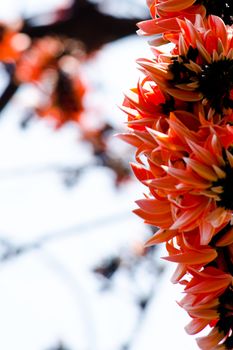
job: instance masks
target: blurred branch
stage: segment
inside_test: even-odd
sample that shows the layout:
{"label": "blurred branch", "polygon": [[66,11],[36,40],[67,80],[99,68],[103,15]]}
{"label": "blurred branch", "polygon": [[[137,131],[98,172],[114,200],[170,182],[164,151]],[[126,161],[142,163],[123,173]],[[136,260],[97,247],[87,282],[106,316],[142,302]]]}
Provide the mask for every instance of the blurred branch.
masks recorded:
{"label": "blurred branch", "polygon": [[[9,76],[9,81],[6,87],[3,92],[0,96],[0,112],[3,110],[19,88],[19,84],[16,83],[14,77],[13,79],[14,73],[14,66],[9,64],[10,65],[5,64],[6,71],[8,72]],[[1,117],[1,113],[0,115]]]}
{"label": "blurred branch", "polygon": [[104,152],[95,155],[95,159],[83,165],[72,166],[66,165],[52,164],[37,166],[32,166],[28,168],[23,167],[7,170],[0,170],[0,180],[4,180],[14,179],[18,177],[37,175],[46,172],[57,172],[63,175],[65,184],[69,187],[75,184],[84,171],[91,168],[98,166],[105,167],[111,169],[116,175],[116,183],[120,182],[130,176],[130,170],[128,164],[124,164],[124,162],[120,159],[114,158],[110,156]]}
{"label": "blurred branch", "polygon": [[[43,259],[43,263],[46,263],[47,267],[51,269],[60,279],[64,286],[68,288],[74,300],[77,307],[76,314],[81,318],[84,330],[86,342],[88,343],[87,349],[92,350],[97,347],[97,340],[96,331],[93,318],[92,312],[89,303],[87,299],[87,294],[77,277],[77,274],[74,275],[67,266],[63,263],[59,257],[43,249],[41,252]],[[60,343],[57,348],[52,350],[68,350],[65,346]]]}
{"label": "blurred branch", "polygon": [[0,262],[2,262],[21,256],[21,255],[40,248],[46,244],[59,239],[63,239],[75,235],[82,233],[108,225],[120,222],[121,221],[129,219],[131,215],[130,211],[123,212],[111,215],[91,221],[87,221],[82,223],[61,229],[56,231],[52,231],[40,236],[39,238],[31,242],[16,245],[6,239],[0,239],[0,244],[4,243],[5,251],[1,254],[0,258]]}
{"label": "blurred branch", "polygon": [[79,174],[83,171],[89,168],[97,165],[97,163],[93,162],[91,162],[86,164],[78,166],[74,166],[55,164],[48,164],[36,166],[24,167],[15,168],[7,170],[0,170],[0,180],[4,180],[14,179],[17,177],[26,176],[37,175],[41,173],[48,172],[53,172],[66,173],[75,172]]}
{"label": "blurred branch", "polygon": [[18,89],[19,85],[18,85],[13,81],[11,80],[5,89],[3,93],[0,97],[0,113],[3,110],[14,95]]}
{"label": "blurred branch", "polygon": [[139,305],[140,309],[139,311],[139,315],[137,320],[133,331],[127,343],[122,346],[121,350],[129,350],[134,347],[133,346],[136,341],[139,334],[141,328],[144,323],[146,316],[146,312],[149,307],[150,302],[151,302],[154,297],[156,293],[156,288],[152,288],[150,295],[147,298],[143,299]]}
{"label": "blurred branch", "polygon": [[57,346],[49,349],[47,350],[69,350],[61,341]]}
{"label": "blurred branch", "polygon": [[50,24],[42,25],[34,25],[35,20],[25,20],[22,32],[29,35],[32,38],[39,38],[50,35],[54,35],[63,36],[81,41],[84,45],[88,54],[98,49],[105,44],[131,34],[135,34],[137,28],[135,24],[144,18],[119,18],[103,13],[98,9],[98,5],[91,3],[86,0],[76,0],[71,7],[60,12],[60,20]]}

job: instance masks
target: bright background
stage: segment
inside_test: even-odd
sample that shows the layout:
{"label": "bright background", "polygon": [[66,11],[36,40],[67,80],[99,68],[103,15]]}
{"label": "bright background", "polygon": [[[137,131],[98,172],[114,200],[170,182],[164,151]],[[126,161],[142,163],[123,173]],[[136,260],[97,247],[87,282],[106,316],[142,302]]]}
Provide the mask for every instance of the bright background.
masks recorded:
{"label": "bright background", "polygon": [[[133,279],[126,267],[121,269],[114,278],[110,288],[104,288],[105,281],[93,274],[92,270],[105,259],[120,253],[129,257],[132,247],[146,239],[147,230],[142,221],[131,213],[135,200],[141,198],[144,189],[137,181],[132,181],[117,189],[113,186],[113,175],[108,169],[100,168],[88,169],[73,188],[67,189],[56,170],[60,166],[81,165],[89,161],[90,153],[87,147],[77,142],[77,133],[72,126],[67,126],[56,132],[44,121],[37,121],[24,131],[19,128],[19,123],[22,117],[22,106],[29,104],[34,97],[34,91],[29,90],[20,92],[4,112],[0,121],[0,240],[5,238],[14,244],[29,244],[42,237],[55,235],[57,239],[51,239],[38,249],[34,249],[2,262],[0,268],[0,348],[6,350],[53,350],[61,341],[69,350],[165,350],[174,349],[197,350],[197,346],[193,337],[187,336],[183,328],[189,319],[174,301],[183,298],[180,289],[169,282],[174,266],[163,263],[166,268],[164,273],[154,279],[143,265],[138,268]],[[88,109],[92,103],[98,107],[103,117],[122,130],[126,117],[117,107],[122,101],[123,91],[135,85],[139,74],[136,69],[135,58],[149,55],[149,49],[145,40],[135,35],[105,46],[84,68],[87,80],[91,88],[86,102]],[[62,2],[58,0],[7,0],[0,3],[0,19],[14,20],[22,14],[27,17],[53,9]],[[128,13],[135,7],[135,14],[145,10],[144,0],[105,0],[105,9],[117,14]],[[153,288],[153,297],[141,320],[135,300],[140,292],[147,292],[149,286]],[[113,147],[124,150],[120,140],[113,140]],[[157,258],[166,254],[162,250],[157,252],[154,263],[161,264]],[[130,347],[122,347],[131,338]]]}

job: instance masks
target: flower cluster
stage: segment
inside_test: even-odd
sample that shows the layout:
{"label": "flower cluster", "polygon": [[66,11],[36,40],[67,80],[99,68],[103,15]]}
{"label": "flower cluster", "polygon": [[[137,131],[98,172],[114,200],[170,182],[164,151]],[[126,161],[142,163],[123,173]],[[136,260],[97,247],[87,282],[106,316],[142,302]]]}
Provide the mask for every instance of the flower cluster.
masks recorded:
{"label": "flower cluster", "polygon": [[38,116],[42,117],[51,118],[55,123],[55,127],[58,128],[70,121],[79,122],[84,110],[83,103],[83,99],[86,88],[80,73],[80,64],[78,59],[70,52],[69,47],[65,40],[60,40],[59,38],[46,37],[35,40],[21,55],[16,64],[15,73],[15,79],[19,84],[26,83],[36,85],[42,93],[45,101],[34,108]]}
{"label": "flower cluster", "polygon": [[[211,327],[210,334],[197,339],[198,346],[204,350],[233,349],[233,167],[233,10],[231,1],[203,0],[147,0],[153,19],[139,24],[141,34],[163,34],[151,42],[152,59],[140,58],[138,63],[144,76],[135,88],[126,93],[122,108],[128,117],[129,132],[119,136],[136,148],[136,164],[131,164],[135,175],[149,190],[145,198],[137,201],[138,208],[134,212],[148,224],[158,228],[152,238],[147,242],[148,246],[165,242],[168,254],[165,259],[177,263],[177,268],[172,278],[173,283],[180,283],[185,286],[185,296],[180,303],[193,320],[186,328],[188,333],[195,334],[207,327]],[[155,43],[164,43],[164,39],[171,44],[169,53],[155,47]]]}
{"label": "flower cluster", "polygon": [[20,32],[20,26],[15,24],[12,28],[4,23],[0,23],[0,62],[2,62],[9,72],[14,85],[19,86],[22,84],[33,84],[41,94],[43,101],[34,106],[34,111],[38,116],[51,118],[54,121],[56,129],[61,126],[70,121],[79,123],[84,110],[83,102],[83,98],[86,91],[86,87],[80,72],[81,54],[78,50],[78,44],[74,41],[65,38],[61,38],[53,36],[47,36],[37,39],[32,39],[27,35]]}

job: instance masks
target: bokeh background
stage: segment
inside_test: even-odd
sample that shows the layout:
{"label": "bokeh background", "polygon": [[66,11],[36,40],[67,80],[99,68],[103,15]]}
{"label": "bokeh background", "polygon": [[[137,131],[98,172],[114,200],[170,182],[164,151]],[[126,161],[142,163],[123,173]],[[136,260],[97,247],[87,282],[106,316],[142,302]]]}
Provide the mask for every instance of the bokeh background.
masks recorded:
{"label": "bokeh background", "polygon": [[[192,350],[197,349],[194,338],[186,335],[183,328],[189,319],[176,303],[182,296],[180,289],[169,282],[174,267],[159,258],[165,255],[164,247],[145,249],[143,245],[155,229],[147,226],[131,212],[135,207],[134,201],[142,197],[145,190],[131,175],[129,164],[133,159],[134,150],[115,137],[116,133],[125,131],[126,116],[120,109],[124,92],[137,84],[139,73],[134,59],[151,55],[146,40],[137,36],[134,29],[119,31],[120,25],[115,19],[132,21],[149,17],[145,0],[94,0],[86,13],[79,9],[73,26],[74,34],[70,46],[77,48],[73,56],[85,89],[82,99],[82,120],[67,121],[58,126],[50,115],[38,116],[37,108],[48,96],[42,82],[21,82],[4,105],[0,96],[0,330],[0,348],[6,350],[159,350],[179,349]],[[8,0],[0,2],[0,21],[16,28],[24,28],[30,34],[29,28],[64,22],[71,17],[72,2],[55,0]],[[2,96],[12,82],[12,63],[1,63],[0,86]],[[100,30],[105,17],[109,16],[108,29]],[[92,22],[92,11],[98,11],[98,22]],[[77,28],[81,28],[86,39],[82,42]],[[28,46],[33,44],[35,39],[32,34],[30,44],[21,36]],[[66,34],[61,34],[62,41]]]}

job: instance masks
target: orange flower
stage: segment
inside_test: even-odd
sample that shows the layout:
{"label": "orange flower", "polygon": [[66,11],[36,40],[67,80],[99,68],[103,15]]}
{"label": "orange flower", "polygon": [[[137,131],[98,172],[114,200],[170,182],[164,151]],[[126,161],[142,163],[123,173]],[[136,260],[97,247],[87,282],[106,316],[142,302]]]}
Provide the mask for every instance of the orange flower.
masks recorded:
{"label": "orange flower", "polygon": [[[208,244],[214,235],[231,221],[233,206],[232,200],[233,192],[232,184],[233,168],[233,156],[229,148],[233,142],[233,131],[232,127],[203,128],[200,132],[192,137],[192,133],[174,116],[169,120],[170,128],[169,132],[176,134],[176,137],[170,138],[170,143],[175,147],[177,143],[176,138],[183,142],[183,153],[187,154],[175,162],[171,159],[174,154],[170,151],[170,160],[160,167],[165,171],[166,175],[158,176],[154,179],[143,181],[150,187],[155,188],[167,198],[171,204],[174,223],[170,228],[172,230],[190,231],[196,227],[200,227],[200,240],[202,244]],[[162,138],[166,139],[168,135],[153,133],[154,137],[158,144],[165,149],[170,150],[170,146],[160,142]]]}
{"label": "orange flower", "polygon": [[125,99],[121,108],[125,112],[128,114],[128,124],[129,128],[136,130],[145,130],[146,127],[152,127],[150,128],[160,129],[160,124],[163,125],[163,128],[167,126],[166,119],[171,111],[178,109],[183,109],[183,110],[187,108],[187,103],[174,98],[163,91],[151,80],[147,77],[138,82],[137,88],[132,89],[125,95]]}
{"label": "orange flower", "polygon": [[[158,120],[165,116],[166,112],[166,109],[169,110],[169,102],[166,103],[165,97],[160,89],[151,81],[146,78],[141,82],[139,80],[137,88],[131,89],[126,95],[121,109],[128,114],[128,126],[133,129],[138,130],[145,130],[145,126],[153,127]],[[170,98],[170,108],[173,110],[174,99]]]}
{"label": "orange flower", "polygon": [[169,35],[168,37],[176,46],[170,55],[159,53],[158,49],[154,51],[156,56],[154,60],[139,59],[138,62],[148,76],[157,83],[160,88],[163,89],[172,96],[181,100],[193,102],[200,101],[209,109],[211,114],[217,113],[222,114],[227,114],[232,113],[233,103],[233,27],[227,27],[219,17],[213,16],[209,16],[207,21],[204,22],[198,14],[194,25],[186,19],[178,21],[182,33]]}
{"label": "orange flower", "polygon": [[[224,22],[224,23],[229,25],[233,24],[233,6],[232,1],[216,0],[148,0],[147,2],[153,19],[144,21],[138,23],[139,30],[138,33],[142,35],[152,35],[164,33],[170,33],[175,31],[179,31],[179,27],[176,19],[188,19],[192,22],[194,22],[196,14],[200,14],[203,18],[210,15],[215,15],[221,18]],[[163,40],[160,38],[151,42],[161,44]],[[166,39],[166,35],[165,37],[162,39]]]}
{"label": "orange flower", "polygon": [[[140,154],[147,157],[150,173],[149,178],[145,179],[144,173],[138,173],[138,178],[150,189],[150,195],[146,199],[137,202],[140,208],[134,212],[143,218],[146,223],[159,227],[162,231],[167,230],[173,232],[177,230],[177,235],[181,232],[188,232],[198,228],[199,245],[207,245],[220,232],[230,223],[232,217],[233,203],[231,199],[233,192],[231,181],[233,174],[233,156],[230,148],[233,143],[233,127],[229,125],[213,125],[202,116],[198,117],[188,112],[182,111],[176,111],[167,116],[158,112],[158,105],[157,110],[153,115],[149,108],[145,98],[138,97],[138,89],[131,99],[127,98],[127,103],[133,107],[125,109],[130,115],[129,126],[134,129],[134,133],[126,134],[120,137],[138,148],[135,158],[141,163]],[[229,227],[215,244],[223,246],[233,241],[232,231]],[[156,93],[161,90],[155,89],[149,92]],[[201,108],[196,108],[200,112]]]}

